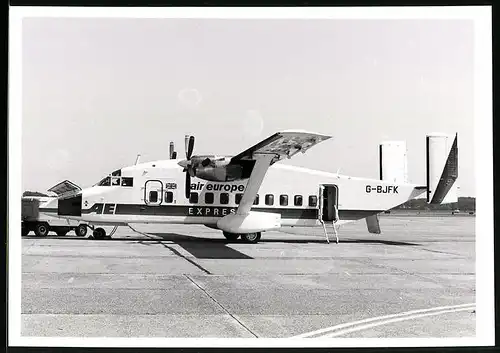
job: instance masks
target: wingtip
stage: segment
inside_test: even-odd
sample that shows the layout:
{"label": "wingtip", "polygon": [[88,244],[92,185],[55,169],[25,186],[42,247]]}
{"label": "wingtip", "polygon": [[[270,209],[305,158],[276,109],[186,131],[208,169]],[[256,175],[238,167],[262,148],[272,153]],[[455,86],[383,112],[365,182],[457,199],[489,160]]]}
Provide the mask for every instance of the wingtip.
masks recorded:
{"label": "wingtip", "polygon": [[312,131],[305,130],[301,129],[287,129],[280,132],[285,133],[298,133],[309,134],[323,137],[323,138],[327,139],[333,137],[330,135],[328,135]]}

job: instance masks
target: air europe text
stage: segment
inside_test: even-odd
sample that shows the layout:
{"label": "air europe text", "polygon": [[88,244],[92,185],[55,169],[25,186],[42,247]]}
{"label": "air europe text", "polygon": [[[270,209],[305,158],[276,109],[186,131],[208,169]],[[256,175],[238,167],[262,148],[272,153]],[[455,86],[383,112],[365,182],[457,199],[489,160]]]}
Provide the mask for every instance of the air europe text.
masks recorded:
{"label": "air europe text", "polygon": [[245,185],[239,184],[241,185],[231,184],[212,184],[210,183],[206,184],[198,182],[199,183],[192,183],[191,186],[191,190],[196,190],[196,191],[205,189],[205,191],[214,191],[235,192],[243,192],[245,189]]}

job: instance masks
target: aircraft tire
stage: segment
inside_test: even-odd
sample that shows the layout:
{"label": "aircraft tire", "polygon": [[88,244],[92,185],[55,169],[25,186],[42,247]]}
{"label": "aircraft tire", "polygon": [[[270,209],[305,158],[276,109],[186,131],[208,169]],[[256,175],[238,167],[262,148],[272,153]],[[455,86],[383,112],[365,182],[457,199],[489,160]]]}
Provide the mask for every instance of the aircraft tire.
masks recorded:
{"label": "aircraft tire", "polygon": [[240,234],[225,232],[223,232],[223,234],[226,238],[227,239],[231,241],[234,241],[238,239],[240,235]]}
{"label": "aircraft tire", "polygon": [[48,224],[44,223],[38,223],[35,228],[35,234],[38,236],[44,237],[47,236],[49,232],[49,228]]}
{"label": "aircraft tire", "polygon": [[98,240],[103,239],[106,237],[106,233],[104,229],[102,228],[96,228],[93,232],[93,237]]}
{"label": "aircraft tire", "polygon": [[76,236],[83,237],[87,234],[87,226],[83,224],[79,224],[74,230]]}
{"label": "aircraft tire", "polygon": [[252,243],[254,244],[258,242],[261,238],[261,233],[259,232],[255,232],[257,233],[253,233],[241,234],[241,238],[244,242],[248,243]]}

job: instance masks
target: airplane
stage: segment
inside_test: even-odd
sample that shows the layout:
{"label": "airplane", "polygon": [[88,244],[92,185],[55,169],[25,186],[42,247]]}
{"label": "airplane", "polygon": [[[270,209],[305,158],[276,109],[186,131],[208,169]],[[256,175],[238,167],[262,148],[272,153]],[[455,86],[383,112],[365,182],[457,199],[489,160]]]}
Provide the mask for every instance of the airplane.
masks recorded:
{"label": "airplane", "polygon": [[[339,240],[337,230],[340,225],[365,219],[369,233],[380,234],[379,214],[426,193],[428,204],[456,202],[456,181],[458,177],[458,135],[428,134],[426,142],[426,158],[427,180],[425,185],[409,183],[407,177],[406,145],[404,141],[385,142],[379,145],[380,179],[360,178],[277,163],[292,158],[299,152],[305,153],[314,146],[331,138],[332,136],[301,130],[284,130],[276,133],[234,156],[193,155],[195,136],[185,135],[185,158],[178,158],[172,141],[170,145],[170,159],[139,163],[139,154],[135,164],[114,171],[93,186],[60,196],[57,205],[57,217],[86,221],[96,239],[109,238],[119,226],[130,226],[137,223],[164,224],[197,224],[220,230],[229,241],[240,239],[248,243],[257,243],[264,232],[289,227],[323,227],[326,241],[330,243],[327,225],[332,225],[337,244]],[[108,236],[102,226],[115,226]],[[55,208],[47,207],[46,212],[56,212]]]}

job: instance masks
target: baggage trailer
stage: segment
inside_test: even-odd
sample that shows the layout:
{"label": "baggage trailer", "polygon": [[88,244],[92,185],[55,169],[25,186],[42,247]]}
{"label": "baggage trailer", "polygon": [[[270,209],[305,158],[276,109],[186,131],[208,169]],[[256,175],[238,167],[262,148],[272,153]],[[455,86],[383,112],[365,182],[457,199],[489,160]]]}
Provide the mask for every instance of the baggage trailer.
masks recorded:
{"label": "baggage trailer", "polygon": [[47,236],[50,231],[54,232],[60,236],[65,236],[69,231],[74,231],[76,235],[82,237],[87,234],[87,223],[82,221],[59,218],[57,213],[58,201],[58,197],[64,194],[81,190],[78,186],[66,180],[49,189],[48,191],[57,194],[57,197],[53,196],[22,196],[22,236],[27,236],[32,230],[38,236]]}
{"label": "baggage trailer", "polygon": [[[62,219],[57,216],[57,197],[22,197],[22,236],[26,236],[32,231],[38,236],[47,236],[50,231],[55,232],[57,235],[62,236],[66,235],[69,231],[74,231],[77,236],[85,236],[87,233],[87,227],[86,223],[73,220]],[[40,208],[44,208],[44,212],[40,212]],[[50,208],[46,208],[43,206],[48,206],[50,203]],[[51,215],[52,209],[54,216]]]}

